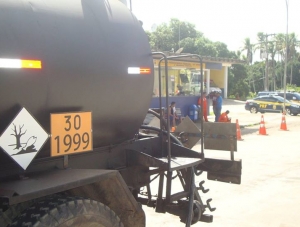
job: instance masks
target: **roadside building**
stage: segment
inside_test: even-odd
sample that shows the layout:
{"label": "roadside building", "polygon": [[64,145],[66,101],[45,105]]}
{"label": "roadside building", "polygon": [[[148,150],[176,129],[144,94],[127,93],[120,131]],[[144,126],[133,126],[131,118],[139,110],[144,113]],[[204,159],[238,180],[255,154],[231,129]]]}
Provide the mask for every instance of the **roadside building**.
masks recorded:
{"label": "roadside building", "polygon": [[[165,64],[164,60],[160,61],[161,57],[155,55],[154,60],[155,72],[153,92],[153,97],[150,108],[159,108],[159,66],[160,64],[161,84],[161,90],[164,104],[165,100],[166,94],[166,85],[168,82],[168,92],[170,101],[175,101],[185,117],[188,113],[189,106],[196,104],[201,92],[201,82],[204,90],[208,94],[214,91],[220,91],[223,98],[227,98],[228,92],[228,68],[233,64],[241,64],[245,62],[237,59],[209,57],[202,57],[203,81],[201,78],[199,57],[194,56],[190,57],[190,56],[183,57],[179,59],[168,59],[168,63],[167,67],[168,77],[166,81]],[[186,54],[177,55],[173,53],[165,53],[168,57],[181,56],[185,56]]]}

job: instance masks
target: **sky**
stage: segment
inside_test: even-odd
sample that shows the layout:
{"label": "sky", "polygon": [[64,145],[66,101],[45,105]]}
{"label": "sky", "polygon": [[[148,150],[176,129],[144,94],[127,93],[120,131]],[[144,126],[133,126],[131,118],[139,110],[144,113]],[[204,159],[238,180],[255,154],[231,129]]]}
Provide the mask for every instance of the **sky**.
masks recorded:
{"label": "sky", "polygon": [[[225,43],[228,49],[232,51],[242,50],[244,39],[249,37],[252,44],[257,43],[257,33],[261,32],[269,34],[278,33],[286,33],[288,24],[288,33],[294,32],[300,40],[300,0],[132,0],[132,11],[138,19],[142,21],[145,30],[150,31],[154,24],[159,25],[162,23],[169,23],[171,18],[176,18],[184,22],[189,22],[195,25],[197,30],[203,33],[205,37],[213,41],[219,41]],[[288,23],[287,22],[287,8],[288,10]],[[286,7],[286,1],[288,2],[288,7]]]}

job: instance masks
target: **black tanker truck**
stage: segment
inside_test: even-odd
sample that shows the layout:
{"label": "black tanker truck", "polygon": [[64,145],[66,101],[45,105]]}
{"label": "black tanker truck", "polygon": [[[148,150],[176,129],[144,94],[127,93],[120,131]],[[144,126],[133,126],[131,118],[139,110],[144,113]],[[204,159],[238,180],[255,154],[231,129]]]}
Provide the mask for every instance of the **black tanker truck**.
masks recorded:
{"label": "black tanker truck", "polygon": [[[199,221],[212,222],[213,216],[205,212],[215,210],[210,205],[211,198],[204,202],[199,192],[207,192],[202,181],[197,186],[195,177],[205,171],[209,179],[240,184],[241,161],[234,160],[232,152],[230,160],[206,159],[203,150],[203,141],[208,142],[216,138],[226,142],[226,137],[216,136],[212,126],[201,126],[210,130],[209,134],[200,133],[202,148],[201,152],[194,151],[183,144],[196,133],[169,133],[169,120],[165,121],[161,110],[149,110],[154,80],[153,56],[161,53],[151,53],[148,39],[140,23],[122,1],[114,0],[53,0],[49,1],[1,0],[0,5],[0,192],[0,227],[13,226],[103,226],[107,227],[114,226],[141,227],[146,225],[146,218],[141,204],[155,208],[156,212],[163,213],[167,212],[176,215],[188,226]],[[145,116],[150,114],[159,119],[161,126],[157,128],[150,125],[145,125]],[[177,178],[182,186],[182,190],[174,192],[172,183]],[[152,193],[153,183],[158,181],[157,194]],[[167,62],[166,57],[162,54],[162,58]],[[236,150],[232,145],[230,151]]]}

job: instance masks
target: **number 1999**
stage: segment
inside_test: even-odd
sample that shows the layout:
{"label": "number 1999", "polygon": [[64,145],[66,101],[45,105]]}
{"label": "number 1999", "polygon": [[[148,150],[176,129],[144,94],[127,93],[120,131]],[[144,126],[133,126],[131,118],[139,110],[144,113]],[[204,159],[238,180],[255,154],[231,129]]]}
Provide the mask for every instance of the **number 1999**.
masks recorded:
{"label": "number 1999", "polygon": [[81,150],[85,150],[89,145],[90,141],[90,137],[88,133],[86,132],[81,135],[78,133],[77,133],[72,136],[68,134],[67,134],[62,138],[59,137],[61,136],[57,136],[54,138],[56,142],[57,148],[57,153],[60,153],[61,151],[61,142],[63,146],[62,149],[65,152],[74,152],[81,148]]}

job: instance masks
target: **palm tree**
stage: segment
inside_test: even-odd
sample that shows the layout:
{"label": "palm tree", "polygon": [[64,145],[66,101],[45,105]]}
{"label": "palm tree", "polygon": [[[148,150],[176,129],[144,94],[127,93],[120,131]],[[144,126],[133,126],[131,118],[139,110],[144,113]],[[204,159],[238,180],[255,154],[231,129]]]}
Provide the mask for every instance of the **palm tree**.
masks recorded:
{"label": "palm tree", "polygon": [[275,57],[277,53],[277,49],[276,44],[275,42],[271,42],[268,47],[268,53],[270,54],[271,58],[271,65],[272,63],[271,67],[273,83],[273,89],[275,92],[276,88],[276,84],[275,69],[276,64]]}
{"label": "palm tree", "polygon": [[252,64],[253,56],[253,44],[251,44],[250,39],[251,38],[245,38],[244,43],[244,45],[241,51],[244,52],[242,51],[246,51],[247,56],[246,59],[248,65],[251,64]]}
{"label": "palm tree", "polygon": [[[280,55],[282,67],[284,65],[285,57],[286,41],[286,35],[282,33],[278,33],[280,34],[277,34],[275,38],[276,42],[277,50],[278,54]],[[281,83],[281,87],[283,87],[283,76],[284,76],[282,72],[281,75],[281,79],[280,77]]]}
{"label": "palm tree", "polygon": [[298,63],[297,58],[297,52],[296,48],[299,47],[299,41],[298,41],[296,36],[295,33],[292,33],[288,35],[288,45],[286,48],[286,36],[283,34],[281,33],[276,36],[276,39],[278,43],[278,49],[281,56],[282,61],[284,62],[285,60],[285,52],[287,47],[287,63],[288,61],[290,68],[291,66],[290,83],[291,85],[292,83],[293,77],[292,73],[294,64]]}
{"label": "palm tree", "polygon": [[[241,51],[238,51],[238,55],[241,56],[242,52],[245,51],[246,51],[246,58],[244,55],[242,56],[243,60],[245,60],[248,66],[250,66],[247,71],[249,72],[250,76],[249,80],[249,84],[250,86],[250,81],[253,81],[253,74],[251,68],[252,63],[253,59],[253,46],[250,41],[250,38],[245,38],[244,42],[244,46],[242,47]],[[255,92],[255,88],[254,86],[254,90]]]}
{"label": "palm tree", "polygon": [[298,41],[296,36],[295,33],[291,33],[290,35],[289,33],[288,52],[288,60],[290,64],[291,68],[290,80],[290,84],[292,84],[293,74],[293,65],[298,62],[297,59],[297,52],[296,47],[300,46],[299,45],[299,41]]}
{"label": "palm tree", "polygon": [[263,58],[262,53],[265,52],[265,35],[261,32],[260,31],[257,35],[257,37],[258,43],[254,44],[254,53],[257,50],[261,51],[260,52],[260,58]]}
{"label": "palm tree", "polygon": [[[258,42],[255,46],[254,50],[256,51],[258,49],[260,50],[261,58],[266,58],[265,67],[266,73],[265,84],[265,88],[269,89],[269,75],[267,75],[267,70],[268,72],[270,68],[271,69],[272,74],[271,78],[273,79],[273,85],[274,91],[276,88],[275,68],[276,60],[275,62],[275,57],[278,51],[277,50],[276,40],[268,40],[267,37],[271,35],[273,36],[273,34],[265,34],[261,32],[260,31],[257,35]],[[271,58],[271,59],[269,63],[269,55]],[[271,68],[270,65],[270,64],[271,62]],[[264,57],[263,55],[264,52]]]}

